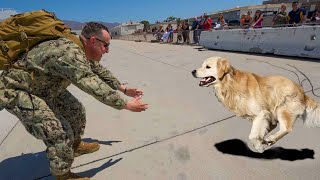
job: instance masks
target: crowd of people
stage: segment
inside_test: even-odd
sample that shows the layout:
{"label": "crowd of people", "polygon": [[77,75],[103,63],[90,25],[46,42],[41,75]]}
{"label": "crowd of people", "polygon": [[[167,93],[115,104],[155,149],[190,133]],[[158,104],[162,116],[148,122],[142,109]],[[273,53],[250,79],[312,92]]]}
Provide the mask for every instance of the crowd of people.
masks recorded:
{"label": "crowd of people", "polygon": [[[215,24],[211,17],[205,13],[199,18],[195,17],[193,23],[189,24],[188,20],[184,20],[177,23],[177,27],[174,29],[171,23],[166,28],[161,25],[158,30],[155,26],[151,31],[158,41],[173,43],[173,34],[177,32],[177,39],[175,43],[184,43],[191,44],[190,35],[191,30],[193,33],[192,39],[194,44],[199,44],[200,35],[202,31],[215,30],[222,30],[226,28],[228,24],[222,13],[217,17]],[[310,13],[312,13],[311,17],[307,18],[307,14],[305,10],[299,6],[299,2],[296,1],[292,3],[292,10],[289,12],[286,11],[287,8],[285,4],[282,4],[279,10],[272,19],[272,24],[274,27],[281,26],[292,26],[301,24],[305,23],[320,24],[320,10],[315,10]],[[240,24],[239,28],[247,29],[252,28],[262,28],[264,19],[264,12],[260,10],[256,10],[254,15],[252,17],[252,12],[248,10],[247,14],[242,14],[240,18]]]}
{"label": "crowd of people", "polygon": [[[285,4],[282,4],[279,11],[276,13],[272,20],[273,26],[289,26],[307,23],[320,23],[320,14],[318,9],[314,10],[310,19],[307,19],[307,15],[306,10],[300,7],[299,6],[299,2],[296,1],[292,3],[292,9],[288,14],[286,11],[287,8]],[[263,19],[263,15],[262,11],[258,10],[257,10],[253,18],[251,17],[251,13],[249,10],[247,14],[244,14],[241,16],[240,25],[243,28],[262,28]]]}
{"label": "crowd of people", "polygon": [[199,44],[199,39],[201,31],[203,31],[210,30],[212,27],[213,20],[205,13],[198,19],[196,16],[194,20],[191,25],[187,20],[185,20],[178,22],[176,27],[174,30],[171,24],[168,24],[166,28],[165,29],[161,24],[158,30],[155,26],[152,30],[151,30],[155,37],[160,41],[171,43],[173,42],[173,33],[177,33],[177,39],[176,43],[185,43],[189,44],[191,42],[190,37],[190,31],[193,31],[193,43],[195,44]]}

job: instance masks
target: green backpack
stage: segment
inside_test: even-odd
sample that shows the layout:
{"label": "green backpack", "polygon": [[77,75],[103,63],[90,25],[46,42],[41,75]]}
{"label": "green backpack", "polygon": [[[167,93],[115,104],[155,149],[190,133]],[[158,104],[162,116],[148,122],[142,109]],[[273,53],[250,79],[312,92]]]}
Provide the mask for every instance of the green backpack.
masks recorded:
{"label": "green backpack", "polygon": [[10,68],[14,68],[13,64],[16,58],[23,53],[28,51],[34,46],[44,41],[49,40],[56,39],[62,37],[68,38],[73,41],[82,49],[84,49],[82,44],[80,40],[75,33],[71,32],[71,29],[68,27],[52,13],[48,12],[44,10],[39,10],[15,15],[10,17],[4,21],[0,22],[0,70],[6,70]]}

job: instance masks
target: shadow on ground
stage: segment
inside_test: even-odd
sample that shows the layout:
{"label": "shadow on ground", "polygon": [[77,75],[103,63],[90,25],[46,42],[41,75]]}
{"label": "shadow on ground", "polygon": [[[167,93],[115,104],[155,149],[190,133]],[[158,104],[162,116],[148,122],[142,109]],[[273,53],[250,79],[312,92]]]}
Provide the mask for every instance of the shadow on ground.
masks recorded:
{"label": "shadow on ground", "polygon": [[83,138],[85,139],[81,139],[85,142],[90,142],[88,143],[94,142],[98,142],[100,144],[111,146],[112,146],[113,143],[118,143],[123,141],[102,141],[90,138]]}
{"label": "shadow on ground", "polygon": [[122,158],[118,158],[120,159],[117,159],[113,161],[113,159],[111,159],[107,162],[103,164],[99,167],[88,170],[83,172],[77,173],[79,175],[85,177],[90,177],[90,178],[94,176],[99,172],[117,163],[122,160]]}
{"label": "shadow on ground", "polygon": [[233,139],[221,142],[214,145],[219,151],[225,154],[248,157],[250,158],[263,159],[279,159],[288,161],[292,161],[308,159],[314,159],[314,151],[310,149],[303,149],[299,150],[293,149],[287,149],[280,147],[274,147],[265,151],[263,152],[265,153],[257,153],[250,150],[246,143],[238,139]]}
{"label": "shadow on ground", "polygon": [[[79,175],[83,177],[87,177],[91,178],[93,177],[99,172],[117,163],[124,158],[119,158],[114,161],[111,159],[107,162],[96,168],[93,168],[86,171],[80,172],[76,172],[77,175]],[[43,179],[50,180],[55,178],[50,174],[46,174],[48,175],[41,176],[35,177],[37,178],[31,178],[35,180],[41,180]],[[72,170],[77,168],[73,168],[72,167],[71,172],[75,172],[76,171]],[[90,163],[89,163],[85,165],[92,164]]]}
{"label": "shadow on ground", "polygon": [[12,157],[4,160],[0,163],[0,179],[6,180],[7,179],[13,180],[28,179],[34,179],[41,176],[48,174],[50,174],[46,153],[44,150],[43,152],[24,154],[21,155],[16,157]]}
{"label": "shadow on ground", "polygon": [[[13,180],[28,179],[54,179],[50,175],[49,166],[45,150],[41,152],[35,153],[22,154],[19,156],[9,158],[4,160],[0,162],[0,180],[4,180],[8,179]],[[119,162],[122,158],[114,160],[111,159],[107,162],[103,164],[99,167],[87,170],[83,172],[78,173],[83,176],[92,177],[99,172]],[[122,141],[102,141],[96,140],[89,138],[84,139],[85,142],[97,142],[101,144],[112,146],[113,143],[117,143]]]}

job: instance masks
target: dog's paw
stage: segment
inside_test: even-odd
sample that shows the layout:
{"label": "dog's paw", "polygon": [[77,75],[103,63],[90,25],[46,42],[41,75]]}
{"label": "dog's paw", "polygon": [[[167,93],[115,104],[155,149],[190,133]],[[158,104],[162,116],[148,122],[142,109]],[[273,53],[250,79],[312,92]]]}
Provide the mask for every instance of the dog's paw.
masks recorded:
{"label": "dog's paw", "polygon": [[267,146],[271,146],[276,143],[275,142],[273,139],[274,138],[269,137],[264,140],[265,144],[269,145]]}
{"label": "dog's paw", "polygon": [[267,149],[267,145],[262,143],[256,143],[258,144],[253,144],[253,146],[256,151],[256,152],[261,153],[262,153]]}

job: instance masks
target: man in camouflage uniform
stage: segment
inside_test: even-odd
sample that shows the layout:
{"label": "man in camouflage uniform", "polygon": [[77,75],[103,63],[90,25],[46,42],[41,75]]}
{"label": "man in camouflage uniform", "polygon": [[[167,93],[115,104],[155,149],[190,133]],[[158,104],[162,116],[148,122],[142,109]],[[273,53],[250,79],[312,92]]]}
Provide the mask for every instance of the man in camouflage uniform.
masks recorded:
{"label": "man in camouflage uniform", "polygon": [[[19,118],[21,122],[29,133],[35,137],[43,141],[47,147],[47,153],[51,173],[58,179],[90,179],[88,178],[82,178],[70,172],[70,170],[74,157],[84,154],[93,152],[99,149],[99,143],[86,143],[80,140],[84,132],[86,120],[85,110],[83,105],[66,89],[71,83],[103,103],[119,110],[126,109],[135,112],[140,112],[147,109],[147,104],[142,103],[140,99],[143,92],[133,88],[127,88],[118,81],[106,68],[102,67],[99,63],[104,53],[108,53],[110,42],[110,37],[108,29],[101,24],[92,22],[85,26],[80,36],[85,52],[81,49],[73,42],[64,38],[43,42],[35,47],[15,62],[22,69],[12,69],[3,72],[0,78],[0,106]],[[118,90],[129,96],[134,98],[129,101],[125,100],[118,94]]]}

